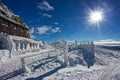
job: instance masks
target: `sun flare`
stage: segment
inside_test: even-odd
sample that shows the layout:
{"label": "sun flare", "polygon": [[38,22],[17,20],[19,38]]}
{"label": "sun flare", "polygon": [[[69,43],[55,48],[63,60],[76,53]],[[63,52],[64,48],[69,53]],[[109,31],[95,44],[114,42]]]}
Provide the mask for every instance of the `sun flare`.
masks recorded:
{"label": "sun flare", "polygon": [[90,11],[89,16],[89,21],[91,24],[95,24],[95,25],[99,26],[100,24],[104,19],[104,15],[102,10],[98,10],[94,11]]}

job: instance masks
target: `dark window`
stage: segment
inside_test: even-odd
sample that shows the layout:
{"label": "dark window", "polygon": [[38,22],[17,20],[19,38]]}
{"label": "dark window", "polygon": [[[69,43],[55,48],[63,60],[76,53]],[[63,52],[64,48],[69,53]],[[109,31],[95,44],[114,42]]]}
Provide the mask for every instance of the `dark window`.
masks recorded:
{"label": "dark window", "polygon": [[0,41],[0,50],[3,49],[2,44],[3,46],[3,42]]}
{"label": "dark window", "polygon": [[15,31],[17,28],[17,26],[16,25],[13,26],[14,28]]}
{"label": "dark window", "polygon": [[20,31],[23,32],[23,30]]}
{"label": "dark window", "polygon": [[2,20],[1,19],[2,25],[7,26],[10,24],[6,21]]}

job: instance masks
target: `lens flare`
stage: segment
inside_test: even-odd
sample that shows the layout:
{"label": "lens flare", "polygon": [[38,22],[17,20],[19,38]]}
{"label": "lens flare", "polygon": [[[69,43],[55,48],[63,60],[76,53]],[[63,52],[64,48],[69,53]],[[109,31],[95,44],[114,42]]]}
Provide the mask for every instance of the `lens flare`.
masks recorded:
{"label": "lens flare", "polygon": [[88,21],[92,24],[99,26],[100,24],[104,19],[104,12],[101,10],[96,10],[94,11],[90,10],[89,14]]}

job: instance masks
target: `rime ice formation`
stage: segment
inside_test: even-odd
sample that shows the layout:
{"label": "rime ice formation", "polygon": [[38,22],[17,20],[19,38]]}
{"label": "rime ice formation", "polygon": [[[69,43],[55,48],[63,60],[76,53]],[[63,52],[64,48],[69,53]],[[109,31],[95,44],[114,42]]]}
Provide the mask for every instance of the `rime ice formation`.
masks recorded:
{"label": "rime ice formation", "polygon": [[39,49],[39,48],[42,44],[42,42],[35,41],[31,39],[21,37],[8,35],[2,34],[0,34],[0,39],[1,45],[0,43],[0,48],[4,50],[4,49],[9,51],[10,53],[9,52],[9,57],[12,57],[13,55],[22,54],[26,52],[28,52]]}
{"label": "rime ice formation", "polygon": [[[45,42],[40,42],[25,38],[20,37],[2,34],[0,35],[2,43],[2,44],[1,48],[4,50],[0,50],[0,51],[4,51],[4,53],[2,52],[0,64],[3,65],[3,66],[0,66],[1,71],[2,69],[0,79],[9,79],[13,74],[15,77],[10,78],[13,80],[16,79],[24,80],[27,79],[43,79],[46,75],[51,74],[62,68],[66,67],[70,67],[78,65],[78,64],[81,65],[87,66],[89,69],[94,63],[94,45],[92,41],[86,41],[80,42],[82,41],[76,41],[72,43],[70,43],[64,40],[60,42],[61,41],[57,40],[53,43],[50,44]],[[5,60],[2,58],[4,57],[8,58]],[[4,43],[6,43],[6,46],[4,46]],[[3,55],[5,54],[9,55],[7,56]],[[10,76],[6,76],[8,73],[9,75]],[[15,76],[17,73],[18,75],[19,76]],[[9,74],[10,72],[12,74]],[[5,69],[7,68],[8,70]],[[4,68],[2,67],[4,66]],[[15,63],[16,62],[18,63]]]}
{"label": "rime ice formation", "polygon": [[[95,61],[94,65],[89,68],[85,67],[87,66],[82,65],[78,65],[64,68],[59,70],[55,73],[51,75],[44,78],[43,80],[74,80],[72,79],[77,80],[120,80],[120,48],[119,50],[120,45],[115,46],[107,45],[108,46],[104,45],[102,46],[100,45],[98,46],[94,46],[95,48]],[[77,54],[80,52],[76,50],[75,52],[73,51],[72,50],[70,57],[71,55],[72,59],[74,59],[74,60],[70,62],[73,63],[73,61],[76,61],[78,59],[83,59],[78,57],[81,57],[81,55],[78,56]],[[84,61],[83,62],[84,64]]]}

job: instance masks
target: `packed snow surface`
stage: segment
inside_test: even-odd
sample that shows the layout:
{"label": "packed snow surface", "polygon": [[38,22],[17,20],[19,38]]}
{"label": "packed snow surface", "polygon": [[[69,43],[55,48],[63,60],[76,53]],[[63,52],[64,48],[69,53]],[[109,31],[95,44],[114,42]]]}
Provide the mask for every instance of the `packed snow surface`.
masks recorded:
{"label": "packed snow surface", "polygon": [[[110,46],[102,45],[98,46],[99,45],[95,46],[95,61],[93,65],[88,68],[85,61],[82,60],[85,60],[82,57],[81,51],[75,50],[71,51],[69,57],[71,62],[75,62],[72,66],[70,66],[60,69],[57,71],[56,71],[50,75],[46,76],[41,79],[38,79],[40,75],[45,74],[47,75],[49,72],[50,71],[54,70],[57,66],[58,67],[62,65],[57,62],[56,61],[57,58],[55,56],[56,51],[51,53],[54,55],[52,56],[54,57],[48,58],[45,56],[48,56],[48,52],[47,54],[45,49],[45,52],[43,49],[41,52],[45,53],[41,55],[41,58],[46,57],[42,60],[38,61],[37,62],[30,65],[27,67],[32,70],[31,71],[29,74],[25,75],[18,75],[14,77],[9,79],[10,80],[27,80],[25,79],[32,80],[120,80],[120,51],[119,46]],[[83,61],[76,63],[76,62],[76,59],[80,59]],[[29,54],[25,54],[21,56],[30,56],[30,52]],[[28,60],[31,62],[33,61],[31,57],[31,59],[32,61]],[[36,54],[33,55],[36,56],[37,52]],[[15,58],[14,58],[14,59],[18,60]],[[80,63],[83,62],[83,64]],[[42,66],[40,65],[41,63],[42,65]],[[76,54],[79,53],[81,54]],[[34,58],[37,59],[36,57]],[[38,55],[37,57],[39,57]],[[32,56],[32,53],[31,54]]]}
{"label": "packed snow surface", "polygon": [[120,51],[119,49],[115,50],[117,49],[111,49],[110,45],[109,47],[108,45],[106,49],[104,46],[106,45],[102,46],[95,46],[95,57],[96,63],[95,61],[94,65],[89,68],[85,67],[87,66],[77,65],[72,67],[68,67],[60,70],[55,73],[52,75],[45,78],[43,79],[46,80],[120,80]]}

